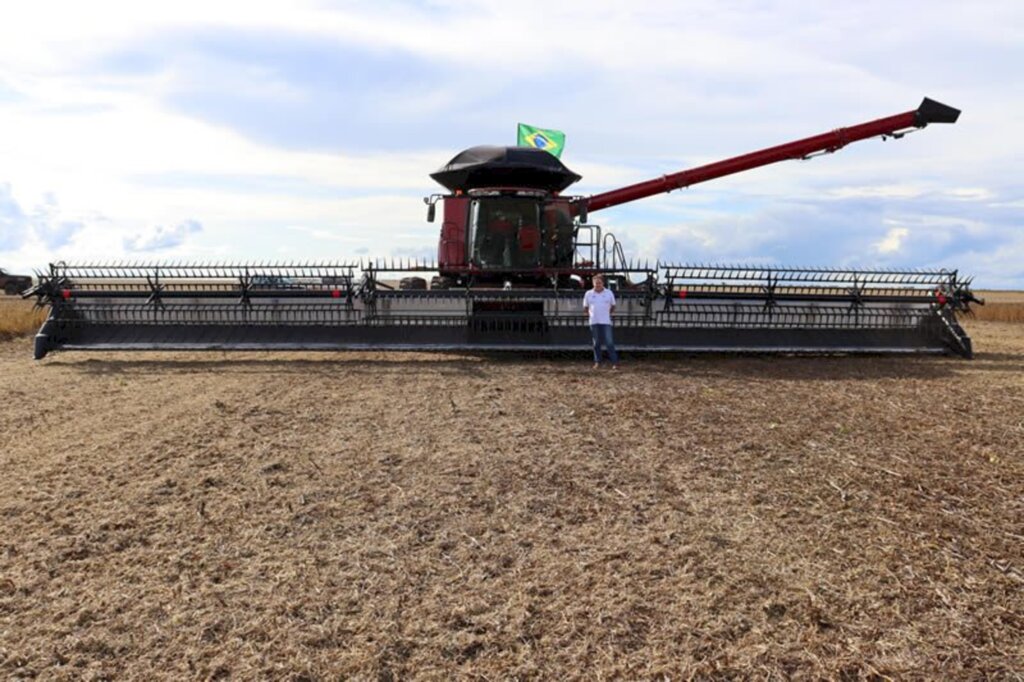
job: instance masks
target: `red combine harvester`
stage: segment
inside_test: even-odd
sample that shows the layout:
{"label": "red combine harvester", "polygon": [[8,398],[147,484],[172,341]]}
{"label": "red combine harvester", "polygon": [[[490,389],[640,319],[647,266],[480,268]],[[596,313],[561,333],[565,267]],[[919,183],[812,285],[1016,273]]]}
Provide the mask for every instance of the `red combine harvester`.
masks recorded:
{"label": "red combine harvester", "polygon": [[431,176],[449,191],[427,197],[427,220],[434,222],[440,201],[442,218],[437,263],[379,261],[321,264],[53,264],[29,293],[51,311],[35,340],[36,359],[55,349],[424,350],[560,350],[589,348],[589,337],[581,307],[581,291],[600,272],[617,292],[616,339],[620,349],[632,351],[954,353],[970,358],[972,344],[955,317],[977,301],[957,271],[801,269],[767,266],[698,266],[627,261],[617,240],[587,219],[592,212],[781,161],[834,152],[853,142],[875,137],[901,138],[905,132],[934,123],[955,123],[960,111],[926,98],[917,109],[587,197],[562,193],[581,178],[546,151],[515,147],[475,147],[464,151]]}

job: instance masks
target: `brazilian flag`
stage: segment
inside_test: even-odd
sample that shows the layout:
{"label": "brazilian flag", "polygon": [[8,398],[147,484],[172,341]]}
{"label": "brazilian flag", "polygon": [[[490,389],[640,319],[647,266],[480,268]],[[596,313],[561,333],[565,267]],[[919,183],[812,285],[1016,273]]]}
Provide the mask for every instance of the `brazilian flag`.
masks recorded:
{"label": "brazilian flag", "polygon": [[556,157],[560,157],[565,145],[565,134],[561,131],[539,128],[524,124],[518,123],[518,146],[533,147],[547,151]]}

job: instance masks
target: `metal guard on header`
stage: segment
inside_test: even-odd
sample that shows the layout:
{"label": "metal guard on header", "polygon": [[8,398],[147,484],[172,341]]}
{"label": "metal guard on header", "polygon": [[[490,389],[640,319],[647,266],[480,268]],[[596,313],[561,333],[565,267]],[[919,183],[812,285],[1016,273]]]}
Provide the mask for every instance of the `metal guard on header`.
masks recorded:
{"label": "metal guard on header", "polygon": [[[157,264],[125,265],[52,265],[29,294],[51,310],[36,339],[36,359],[58,349],[125,350],[585,350],[591,345],[579,287],[559,288],[554,284],[570,272],[537,272],[551,277],[552,286],[467,287],[446,289],[398,288],[396,277],[437,272],[434,264],[416,261],[376,262],[332,264],[194,265]],[[628,263],[613,270],[576,267],[570,273],[584,277],[604,273],[619,300],[615,318],[617,346],[632,352],[901,353],[950,353],[971,358],[971,342],[955,317],[977,301],[955,271],[806,269],[751,266],[713,266]]]}

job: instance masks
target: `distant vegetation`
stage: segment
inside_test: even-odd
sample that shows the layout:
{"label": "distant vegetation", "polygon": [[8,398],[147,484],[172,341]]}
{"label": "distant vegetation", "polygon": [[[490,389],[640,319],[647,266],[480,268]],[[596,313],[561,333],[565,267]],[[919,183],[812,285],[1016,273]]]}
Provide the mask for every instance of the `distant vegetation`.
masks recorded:
{"label": "distant vegetation", "polygon": [[6,297],[0,296],[0,342],[14,338],[34,334],[42,323],[46,315],[46,311],[34,309],[32,302],[15,297]]}
{"label": "distant vegetation", "polygon": [[1020,303],[998,303],[989,303],[982,307],[975,308],[975,319],[986,321],[994,321],[1024,323],[1024,302]]}
{"label": "distant vegetation", "polygon": [[1008,291],[985,291],[979,292],[979,296],[987,301],[985,306],[974,306],[975,320],[994,321],[1024,323],[1024,292]]}

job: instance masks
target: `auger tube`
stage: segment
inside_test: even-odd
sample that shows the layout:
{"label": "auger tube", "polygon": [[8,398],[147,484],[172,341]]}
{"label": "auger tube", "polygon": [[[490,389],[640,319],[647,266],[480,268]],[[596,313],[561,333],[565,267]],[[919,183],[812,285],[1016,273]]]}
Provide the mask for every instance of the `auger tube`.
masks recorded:
{"label": "auger tube", "polygon": [[922,128],[931,123],[956,123],[960,110],[924,97],[920,106],[915,110],[879,119],[749,153],[594,195],[585,200],[588,212],[615,206],[786,160],[803,159],[814,154],[836,152],[850,143],[881,136],[902,137],[903,132],[916,128]]}

